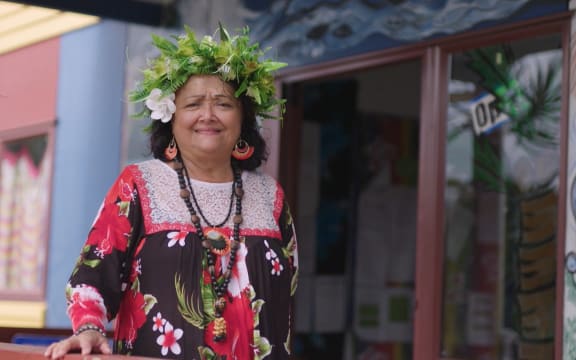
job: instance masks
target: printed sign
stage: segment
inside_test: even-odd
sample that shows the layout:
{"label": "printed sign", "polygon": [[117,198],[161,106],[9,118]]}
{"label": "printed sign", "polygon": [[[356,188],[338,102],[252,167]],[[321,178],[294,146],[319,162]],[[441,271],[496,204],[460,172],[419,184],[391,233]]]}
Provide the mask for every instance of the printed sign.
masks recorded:
{"label": "printed sign", "polygon": [[470,106],[470,111],[474,129],[476,135],[487,134],[511,119],[504,113],[499,111],[496,107],[496,99],[491,93],[487,93],[480,96],[473,100]]}

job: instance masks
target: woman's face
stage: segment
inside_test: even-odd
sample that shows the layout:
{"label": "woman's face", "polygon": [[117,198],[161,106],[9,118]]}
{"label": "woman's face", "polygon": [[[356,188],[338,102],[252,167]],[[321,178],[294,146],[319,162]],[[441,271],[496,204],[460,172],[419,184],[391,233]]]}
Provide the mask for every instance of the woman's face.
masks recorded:
{"label": "woman's face", "polygon": [[242,107],[240,102],[234,95],[234,89],[218,77],[209,75],[197,75],[192,77],[177,91],[175,99],[176,109],[173,120],[172,129],[180,151],[184,157],[189,156],[212,157],[216,160],[229,161],[231,153],[241,134],[242,114]]}

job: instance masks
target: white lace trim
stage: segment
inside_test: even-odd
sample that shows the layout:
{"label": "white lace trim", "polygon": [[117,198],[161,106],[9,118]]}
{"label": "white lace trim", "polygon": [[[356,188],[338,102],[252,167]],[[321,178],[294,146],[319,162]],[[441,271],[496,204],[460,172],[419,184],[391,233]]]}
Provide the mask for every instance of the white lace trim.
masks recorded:
{"label": "white lace trim", "polygon": [[[145,189],[140,194],[144,217],[149,219],[146,231],[148,233],[157,231],[163,228],[172,228],[178,224],[191,225],[190,214],[183,200],[179,195],[179,186],[177,174],[174,170],[160,160],[150,160],[137,164],[142,184],[138,184],[138,188]],[[241,228],[245,231],[279,232],[277,218],[279,214],[281,203],[279,188],[275,180],[265,174],[244,171],[242,175],[245,195],[242,201],[242,211],[243,221]],[[221,223],[226,216],[230,205],[230,197],[232,189],[232,182],[220,183],[210,183],[191,179],[194,192],[204,215],[213,224]],[[224,226],[231,228],[233,224],[232,219],[235,209],[235,204],[233,204],[232,214]],[[202,219],[202,226],[208,226]]]}

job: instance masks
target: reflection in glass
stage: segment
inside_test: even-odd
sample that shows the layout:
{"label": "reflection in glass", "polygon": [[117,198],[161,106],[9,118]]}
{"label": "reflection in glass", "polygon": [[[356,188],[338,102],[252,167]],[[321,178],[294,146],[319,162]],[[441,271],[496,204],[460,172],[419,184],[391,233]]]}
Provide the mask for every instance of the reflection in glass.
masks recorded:
{"label": "reflection in glass", "polygon": [[447,126],[445,206],[446,216],[442,356],[459,359],[552,359],[554,354],[557,196],[559,161],[559,132],[560,124],[562,52],[556,47],[560,42],[559,35],[474,50],[453,55]]}
{"label": "reflection in glass", "polygon": [[47,144],[47,137],[43,135],[4,143],[0,150],[0,290],[31,291],[40,291],[42,284],[42,272],[44,267],[45,255],[46,218],[48,213],[49,185],[49,176],[51,172],[50,156],[46,156]]}

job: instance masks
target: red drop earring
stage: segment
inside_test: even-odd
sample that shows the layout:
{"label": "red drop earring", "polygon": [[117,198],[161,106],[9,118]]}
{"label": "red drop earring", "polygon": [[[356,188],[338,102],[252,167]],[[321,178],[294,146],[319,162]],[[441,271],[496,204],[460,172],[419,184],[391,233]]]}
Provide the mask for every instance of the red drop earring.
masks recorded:
{"label": "red drop earring", "polygon": [[165,158],[170,161],[174,160],[176,157],[178,153],[178,149],[177,149],[174,137],[173,136],[171,140],[169,143],[164,152]]}
{"label": "red drop earring", "polygon": [[249,158],[253,155],[254,151],[254,147],[249,145],[245,140],[241,139],[239,139],[234,148],[232,152],[232,156],[236,159],[239,160],[245,160]]}

